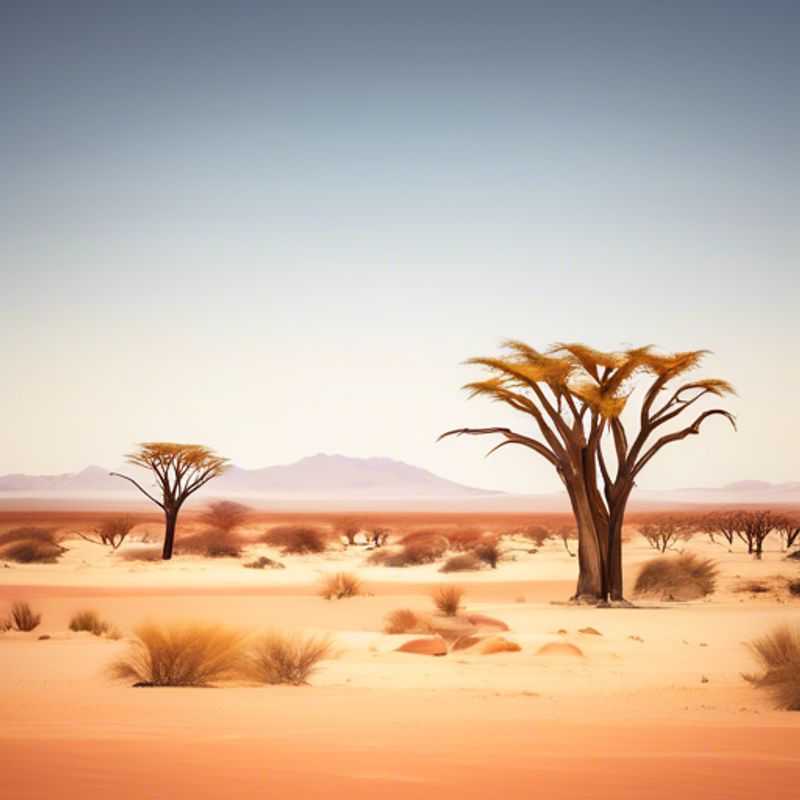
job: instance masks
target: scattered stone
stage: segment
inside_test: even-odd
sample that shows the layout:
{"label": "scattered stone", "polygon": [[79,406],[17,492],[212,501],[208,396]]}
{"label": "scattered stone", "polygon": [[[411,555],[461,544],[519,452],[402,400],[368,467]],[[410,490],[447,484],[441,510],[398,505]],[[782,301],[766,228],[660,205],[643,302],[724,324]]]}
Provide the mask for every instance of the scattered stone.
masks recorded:
{"label": "scattered stone", "polygon": [[587,635],[602,636],[602,634],[596,629],[590,626],[583,628],[579,629],[579,633]]}
{"label": "scattered stone", "polygon": [[707,676],[703,675],[702,677],[701,675],[701,683],[705,684],[710,682]]}
{"label": "scattered stone", "polygon": [[708,645],[708,644],[704,642],[700,642],[699,645],[701,647],[707,647]]}
{"label": "scattered stone", "polygon": [[562,642],[549,642],[544,645],[537,651],[537,655],[544,656],[558,656],[583,657],[584,654],[580,648],[570,643]]}
{"label": "scattered stone", "polygon": [[562,629],[558,629],[556,633],[560,635],[567,635],[568,633],[569,632],[565,629],[561,628]]}
{"label": "scattered stone", "polygon": [[502,631],[506,631],[510,630],[509,626],[502,621],[491,617],[479,614],[469,614],[465,616],[469,624],[474,626],[479,629],[486,628]]}
{"label": "scattered stone", "polygon": [[440,635],[435,637],[415,639],[408,641],[399,647],[396,651],[413,654],[417,654],[433,656],[444,656],[448,653],[447,643]]}
{"label": "scattered stone", "polygon": [[453,651],[457,651],[467,649],[472,647],[483,641],[485,637],[478,635],[465,635],[456,640],[452,646]]}
{"label": "scattered stone", "polygon": [[502,637],[496,636],[485,640],[479,645],[478,650],[481,655],[489,655],[504,652],[518,652],[522,649],[520,645],[515,642],[510,641]]}
{"label": "scattered stone", "polygon": [[637,635],[631,635],[627,637],[629,638],[628,639],[642,643],[644,642],[643,638]]}
{"label": "scattered stone", "polygon": [[45,634],[38,636],[38,640],[47,640],[51,639],[51,636],[46,634]]}

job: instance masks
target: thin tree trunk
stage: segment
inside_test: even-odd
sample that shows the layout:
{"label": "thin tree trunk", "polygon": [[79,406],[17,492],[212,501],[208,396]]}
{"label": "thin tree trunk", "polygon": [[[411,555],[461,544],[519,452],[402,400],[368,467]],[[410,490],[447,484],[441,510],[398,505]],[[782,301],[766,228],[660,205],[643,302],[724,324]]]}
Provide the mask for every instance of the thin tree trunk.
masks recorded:
{"label": "thin tree trunk", "polygon": [[178,509],[169,509],[165,511],[165,532],[162,556],[162,560],[170,560],[173,554],[174,540],[178,513]]}
{"label": "thin tree trunk", "polygon": [[600,540],[588,498],[584,487],[579,484],[570,488],[569,493],[578,529],[578,545],[579,577],[574,600],[600,603],[606,599],[607,593],[603,553],[601,551]]}

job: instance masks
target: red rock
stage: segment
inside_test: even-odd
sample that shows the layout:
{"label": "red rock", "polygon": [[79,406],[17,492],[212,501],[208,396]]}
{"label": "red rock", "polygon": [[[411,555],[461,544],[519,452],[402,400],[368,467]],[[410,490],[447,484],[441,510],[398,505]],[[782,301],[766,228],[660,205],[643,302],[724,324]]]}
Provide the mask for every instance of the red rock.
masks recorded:
{"label": "red rock", "polygon": [[602,636],[602,634],[596,629],[590,626],[589,627],[581,628],[578,632],[582,634],[589,635]]}
{"label": "red rock", "polygon": [[518,652],[522,649],[520,645],[515,642],[509,641],[503,637],[496,636],[487,639],[480,644],[477,650],[483,655],[489,655],[504,652]]}
{"label": "red rock", "polygon": [[537,655],[558,656],[583,657],[583,653],[580,648],[575,645],[565,642],[549,642],[544,645],[537,651]]}
{"label": "red rock", "polygon": [[508,625],[502,621],[491,617],[479,614],[470,614],[466,616],[466,620],[472,625],[478,628],[488,628],[503,631],[509,631],[510,629]]}
{"label": "red rock", "polygon": [[436,637],[414,639],[406,642],[397,649],[398,652],[427,655],[432,656],[446,656],[448,649],[445,640],[438,636]]}

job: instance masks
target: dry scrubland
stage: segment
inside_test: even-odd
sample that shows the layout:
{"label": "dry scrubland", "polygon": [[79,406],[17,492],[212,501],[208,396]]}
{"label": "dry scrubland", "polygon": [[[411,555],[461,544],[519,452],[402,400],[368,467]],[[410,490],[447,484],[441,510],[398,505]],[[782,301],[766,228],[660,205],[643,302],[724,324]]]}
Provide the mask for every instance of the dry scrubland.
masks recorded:
{"label": "dry scrubland", "polygon": [[[575,587],[576,549],[568,515],[254,514],[231,521],[199,512],[182,516],[173,560],[157,560],[162,525],[156,516],[138,515],[125,524],[113,513],[7,512],[0,514],[0,682],[3,776],[14,797],[176,797],[262,797],[486,797],[502,788],[506,797],[529,797],[533,788],[548,798],[591,796],[740,798],[793,797],[800,774],[800,714],[778,709],[798,705],[800,567],[778,530],[763,540],[760,559],[748,537],[710,535],[697,520],[644,512],[630,515],[625,544],[626,594],[640,606],[631,610],[578,607],[565,604]],[[103,543],[102,534],[127,528],[122,540]]]}

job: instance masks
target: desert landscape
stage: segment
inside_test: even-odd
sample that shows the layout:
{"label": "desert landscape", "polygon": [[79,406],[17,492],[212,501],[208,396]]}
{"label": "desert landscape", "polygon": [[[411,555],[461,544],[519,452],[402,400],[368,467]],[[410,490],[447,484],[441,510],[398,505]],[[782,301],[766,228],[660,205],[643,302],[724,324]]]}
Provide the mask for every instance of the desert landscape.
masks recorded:
{"label": "desert landscape", "polygon": [[[727,543],[711,520],[753,511],[638,512],[625,531],[626,592],[638,605],[633,609],[583,607],[568,603],[575,584],[574,540],[569,515],[353,514],[262,513],[223,500],[212,505],[234,528],[210,529],[209,511],[188,513],[171,561],[151,560],[162,525],[158,518],[112,512],[2,512],[0,538],[49,534],[63,551],[53,563],[3,562],[0,599],[7,614],[13,603],[26,602],[40,621],[32,630],[0,633],[5,781],[13,797],[98,797],[111,791],[124,798],[175,796],[217,797],[225,791],[252,798],[265,791],[314,797],[483,797],[500,786],[507,797],[528,797],[532,786],[552,798],[581,796],[588,785],[597,796],[639,797],[644,782],[651,796],[756,797],[769,773],[772,797],[793,797],[800,766],[796,745],[800,717],[779,708],[772,693],[743,678],[758,672],[760,663],[747,644],[796,619],[800,608],[800,562],[775,528],[767,538],[761,559],[748,555],[744,538]],[[238,632],[251,641],[280,632],[298,642],[329,644],[302,685],[278,684],[224,670],[209,680],[215,687],[131,688],[135,678],[113,678],[110,666],[126,654],[137,631],[145,624],[177,629],[193,625]],[[718,572],[693,600],[679,596],[692,582],[685,579],[655,595],[636,593],[637,577],[664,545],[672,562],[689,553],[712,562]],[[117,548],[90,540],[98,530],[123,530],[136,521]],[[410,564],[388,567],[375,555],[403,553],[403,540],[412,548]],[[497,548],[495,568],[473,555],[488,544]],[[435,605],[441,589],[456,589],[455,608]],[[70,630],[78,614],[87,611],[96,630]],[[651,535],[656,524],[677,537],[665,543]]]}

